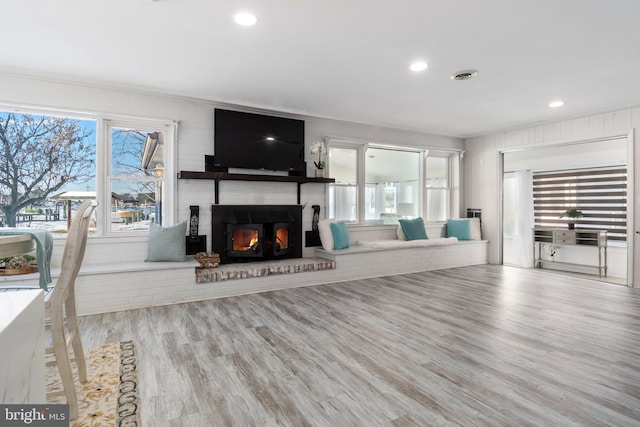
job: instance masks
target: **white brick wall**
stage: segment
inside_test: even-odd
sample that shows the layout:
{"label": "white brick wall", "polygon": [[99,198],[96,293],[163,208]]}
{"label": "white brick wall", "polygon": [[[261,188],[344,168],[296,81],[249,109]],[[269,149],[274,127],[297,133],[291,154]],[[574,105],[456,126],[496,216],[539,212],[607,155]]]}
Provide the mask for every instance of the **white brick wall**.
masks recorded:
{"label": "white brick wall", "polygon": [[[156,94],[133,89],[119,88],[52,79],[48,76],[28,76],[0,74],[0,104],[29,106],[95,113],[99,115],[114,116],[122,115],[179,121],[177,153],[177,170],[204,171],[204,154],[214,154],[214,108],[228,106],[210,101]],[[305,138],[308,145],[326,135],[330,135],[389,144],[462,149],[464,144],[461,139],[405,130],[311,117],[279,114],[285,116],[305,119]],[[258,183],[222,182],[220,188],[220,202],[249,204],[272,203],[296,204],[296,185],[288,183]],[[210,181],[188,180],[179,180],[177,184],[177,220],[188,219],[190,205],[199,205],[201,209],[201,234],[208,234],[210,248],[210,206],[214,200],[214,183]],[[310,205],[318,204],[322,207],[321,216],[325,216],[325,185],[305,184],[301,188],[301,204],[309,203],[303,212],[304,230],[310,230],[312,213]],[[308,158],[308,175],[313,174],[313,164]]]}
{"label": "white brick wall", "polygon": [[122,272],[82,275],[77,280],[77,296],[78,310],[81,315],[130,309],[246,294],[289,288],[415,272],[487,263],[487,241],[475,241],[473,242],[460,242],[454,245],[388,250],[349,254],[339,254],[332,256],[337,262],[337,269],[269,276],[266,277],[197,284],[193,268],[182,268],[175,270]]}
{"label": "white brick wall", "polygon": [[[209,101],[151,93],[133,88],[113,87],[92,83],[55,79],[50,76],[33,76],[3,73],[0,77],[0,103],[9,106],[37,107],[92,113],[97,116],[114,117],[130,116],[178,121],[177,170],[204,171],[204,154],[214,154],[214,107],[229,107]],[[227,283],[196,287],[194,273],[184,276],[188,269],[162,274],[157,272],[115,273],[81,276],[78,282],[78,295],[81,314],[138,307],[272,289],[333,281],[336,277],[330,272],[293,274],[285,279],[279,277],[256,280],[248,287],[243,283]],[[405,130],[311,117],[279,114],[285,116],[305,119],[305,137],[308,145],[326,135],[390,144],[438,148],[463,149],[463,143],[461,139]],[[220,202],[248,204],[296,204],[296,186],[288,183],[258,183],[224,182],[220,184]],[[142,261],[146,255],[146,238],[120,238],[90,238],[84,264]],[[201,216],[200,234],[207,234],[209,248],[211,247],[210,206],[214,201],[214,182],[181,179],[177,183],[177,221],[188,219],[190,205],[199,205]],[[305,184],[301,188],[301,204],[308,204],[303,211],[303,229],[311,230],[312,204],[321,205],[321,217],[325,215],[325,185]],[[59,266],[62,247],[62,242],[55,242],[53,266]],[[304,248],[304,256],[311,256],[316,251],[312,248]],[[34,279],[25,277],[15,283],[33,283]],[[313,165],[309,158],[308,175],[313,173]]]}

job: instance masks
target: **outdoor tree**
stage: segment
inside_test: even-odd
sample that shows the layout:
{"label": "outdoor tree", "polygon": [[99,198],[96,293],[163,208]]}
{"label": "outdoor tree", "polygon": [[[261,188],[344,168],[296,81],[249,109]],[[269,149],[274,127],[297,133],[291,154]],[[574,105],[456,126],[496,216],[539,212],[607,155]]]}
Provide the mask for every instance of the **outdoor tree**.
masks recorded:
{"label": "outdoor tree", "polygon": [[87,139],[92,132],[83,128],[78,120],[63,118],[22,114],[6,113],[0,115],[0,207],[8,226],[15,226],[16,214],[21,210],[33,204],[39,204],[68,184],[84,182],[93,177],[95,172],[95,145]]}

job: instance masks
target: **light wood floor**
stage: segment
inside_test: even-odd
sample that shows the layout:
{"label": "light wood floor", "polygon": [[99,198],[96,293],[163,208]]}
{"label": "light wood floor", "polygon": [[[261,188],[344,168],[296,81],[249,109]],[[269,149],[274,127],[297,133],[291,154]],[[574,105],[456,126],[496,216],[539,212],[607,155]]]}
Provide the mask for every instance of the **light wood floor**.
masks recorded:
{"label": "light wood floor", "polygon": [[80,320],[85,347],[132,338],[138,351],[143,426],[393,426],[474,425],[499,426],[640,425],[640,290],[549,273],[498,266],[477,266],[302,288],[216,300],[85,317]]}

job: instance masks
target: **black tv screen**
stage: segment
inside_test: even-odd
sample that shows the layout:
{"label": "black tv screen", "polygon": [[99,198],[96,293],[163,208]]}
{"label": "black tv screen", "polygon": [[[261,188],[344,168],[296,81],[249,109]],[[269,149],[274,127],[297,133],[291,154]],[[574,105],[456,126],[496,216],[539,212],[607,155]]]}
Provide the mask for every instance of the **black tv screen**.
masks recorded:
{"label": "black tv screen", "polygon": [[231,168],[260,169],[305,173],[304,150],[304,121],[300,120],[219,109],[215,109],[215,142],[214,167]]}

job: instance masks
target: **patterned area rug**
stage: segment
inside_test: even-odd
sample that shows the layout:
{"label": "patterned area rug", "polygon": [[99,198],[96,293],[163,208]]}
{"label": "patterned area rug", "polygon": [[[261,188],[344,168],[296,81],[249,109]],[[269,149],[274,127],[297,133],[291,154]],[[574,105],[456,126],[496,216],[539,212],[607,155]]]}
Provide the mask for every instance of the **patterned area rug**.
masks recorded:
{"label": "patterned area rug", "polygon": [[[86,351],[87,365],[87,381],[81,384],[78,380],[74,362],[72,363],[77,392],[79,397],[79,415],[77,419],[71,422],[71,427],[136,427],[141,425],[140,416],[135,348],[131,341],[107,344],[92,348]],[[46,383],[47,399],[48,403],[66,403],[66,399],[53,354],[47,354]]]}

